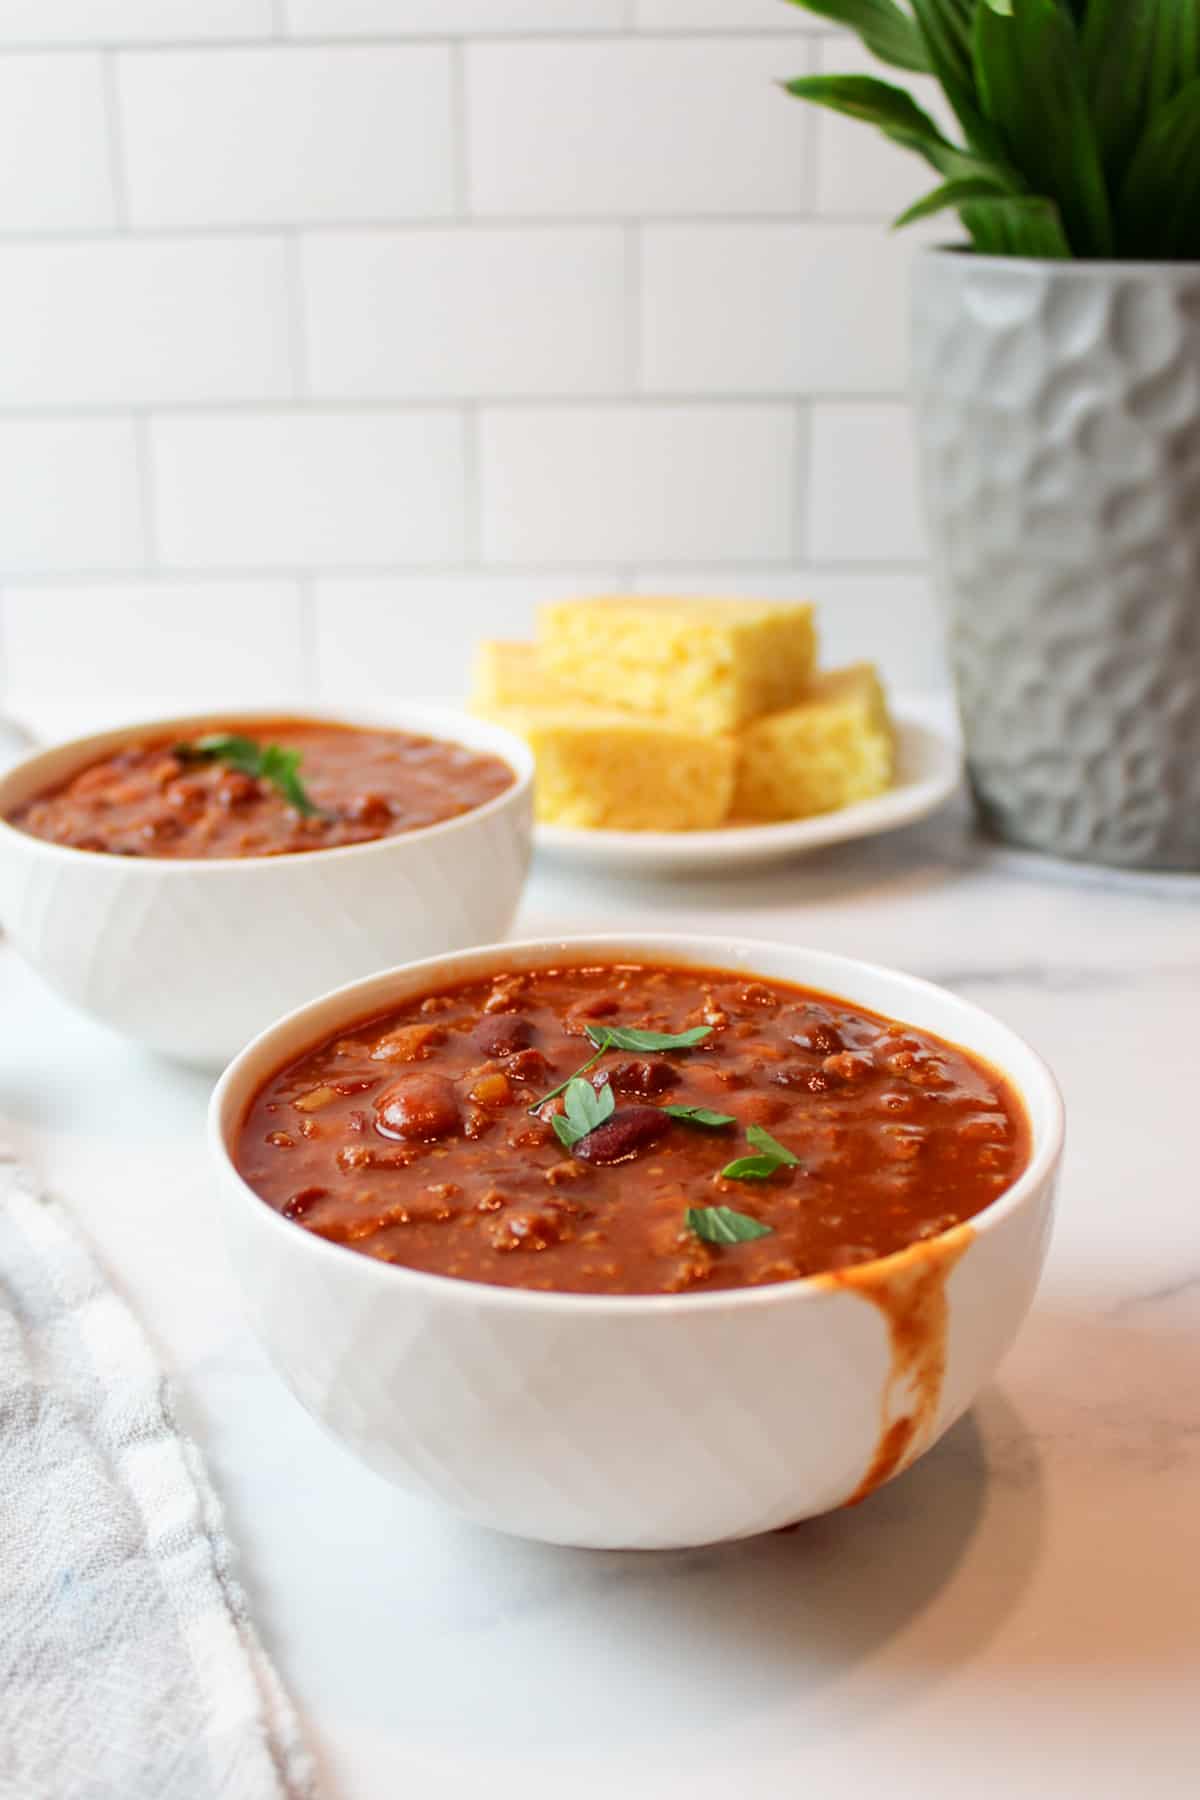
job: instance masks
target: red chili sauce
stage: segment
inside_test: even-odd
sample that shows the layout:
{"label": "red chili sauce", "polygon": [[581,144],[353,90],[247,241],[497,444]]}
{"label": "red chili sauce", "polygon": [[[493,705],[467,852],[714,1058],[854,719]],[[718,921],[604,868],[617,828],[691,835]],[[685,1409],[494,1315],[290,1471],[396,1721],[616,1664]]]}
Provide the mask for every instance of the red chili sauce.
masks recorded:
{"label": "red chili sauce", "polygon": [[272,779],[251,775],[221,759],[203,760],[188,752],[204,735],[188,736],[181,751],[178,736],[142,739],[107,755],[15,810],[8,822],[33,836],[85,851],[152,858],[221,859],[285,855],[356,844],[420,829],[477,808],[514,784],[514,772],[502,759],[444,740],[398,731],[285,718],[224,726],[222,731],[300,755],[296,772],[316,812],[306,817]]}
{"label": "red chili sauce", "polygon": [[[1029,1159],[1029,1126],[1016,1092],[997,1072],[950,1043],[821,993],[727,971],[607,965],[512,973],[436,990],[324,1041],[273,1075],[251,1102],[236,1147],[237,1167],[262,1200],[309,1231],[380,1260],[447,1276],[519,1288],[601,1294],[650,1294],[755,1286],[855,1266],[939,1235],[987,1206],[1019,1176]],[[538,1103],[596,1053],[588,1027],[707,1033],[691,1047],[605,1050],[584,1077],[604,1118],[572,1143],[560,1142],[554,1119],[575,1130],[593,1113],[563,1095]],[[721,1174],[733,1162],[762,1155],[753,1127],[793,1161],[739,1177]],[[707,1125],[670,1115],[666,1107],[698,1107],[729,1122]],[[733,1213],[736,1232],[765,1228],[763,1235],[713,1242]]]}

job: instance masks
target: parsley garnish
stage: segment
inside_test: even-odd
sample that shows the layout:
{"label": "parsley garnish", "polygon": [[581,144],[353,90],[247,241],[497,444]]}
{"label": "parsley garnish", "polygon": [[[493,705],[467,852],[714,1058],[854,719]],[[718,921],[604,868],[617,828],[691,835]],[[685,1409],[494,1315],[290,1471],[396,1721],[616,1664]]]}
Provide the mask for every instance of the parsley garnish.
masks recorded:
{"label": "parsley garnish", "polygon": [[321,810],[312,800],[298,775],[302,753],[274,744],[260,745],[256,740],[236,734],[217,734],[202,737],[193,742],[174,745],[174,754],[184,761],[220,761],[252,778],[267,780],[302,817],[318,816]]}
{"label": "parsley garnish", "polygon": [[766,1180],[784,1166],[798,1166],[800,1158],[770,1135],[762,1126],[752,1124],[747,1129],[747,1139],[761,1154],[736,1159],[719,1172],[723,1178],[738,1180]]}
{"label": "parsley garnish", "polygon": [[684,1216],[687,1227],[703,1240],[716,1245],[730,1245],[771,1235],[774,1229],[725,1205],[697,1208],[688,1208]]}
{"label": "parsley garnish", "polygon": [[734,1116],[721,1113],[701,1106],[668,1105],[660,1109],[674,1118],[709,1129],[720,1129],[736,1123]]}
{"label": "parsley garnish", "polygon": [[712,1026],[695,1027],[678,1034],[589,1025],[585,1028],[588,1039],[595,1047],[595,1053],[569,1077],[530,1105],[528,1112],[534,1114],[549,1101],[564,1093],[573,1081],[587,1073],[609,1049],[644,1050],[663,1050],[689,1048],[711,1034]]}
{"label": "parsley garnish", "polygon": [[568,1149],[601,1124],[613,1113],[615,1102],[612,1088],[606,1083],[599,1089],[577,1076],[565,1085],[565,1113],[552,1117],[552,1126],[561,1143]]}
{"label": "parsley garnish", "polygon": [[688,1048],[700,1042],[711,1034],[712,1026],[698,1026],[677,1034],[630,1028],[588,1025],[586,1029],[587,1036],[598,1049],[618,1049],[634,1051],[652,1051]]}

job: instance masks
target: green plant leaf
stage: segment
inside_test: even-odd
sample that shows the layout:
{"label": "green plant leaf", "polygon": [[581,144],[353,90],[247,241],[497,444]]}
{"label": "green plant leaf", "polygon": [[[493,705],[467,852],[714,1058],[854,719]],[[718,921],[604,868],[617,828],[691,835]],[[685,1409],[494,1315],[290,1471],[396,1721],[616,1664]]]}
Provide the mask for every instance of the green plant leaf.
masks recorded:
{"label": "green plant leaf", "polygon": [[978,0],[911,0],[919,31],[925,45],[928,61],[962,126],[969,143],[981,154],[992,158],[1000,154],[999,135],[986,119],[977,94],[972,42],[972,23]]}
{"label": "green plant leaf", "polygon": [[1054,202],[1040,196],[1013,196],[967,202],[960,209],[960,215],[976,251],[981,254],[1052,260],[1070,259],[1072,252]]}
{"label": "green plant leaf", "polygon": [[943,153],[955,153],[955,147],[943,136],[935,122],[905,89],[867,75],[815,75],[796,78],[783,84],[788,93],[875,126],[888,137],[922,155],[942,172],[946,173],[938,159]]}
{"label": "green plant leaf", "polygon": [[1168,104],[1152,118],[1135,153],[1119,196],[1117,214],[1118,236],[1123,256],[1170,260],[1200,259],[1200,78],[1182,88]]}
{"label": "green plant leaf", "polygon": [[975,16],[974,55],[977,88],[984,112],[1000,133],[1009,159],[1022,173],[1034,194],[1054,197],[1069,247],[1079,257],[1111,256],[1113,245],[1111,211],[1094,127],[1088,108],[1078,34],[1072,17],[1057,0],[1010,0],[1011,13],[996,11],[998,0],[980,0]]}
{"label": "green plant leaf", "polygon": [[1189,83],[1200,75],[1200,11],[1193,0],[1158,0],[1153,38],[1153,48],[1149,78],[1148,109],[1152,114],[1168,102]]}
{"label": "green plant leaf", "polygon": [[920,35],[912,19],[892,0],[788,0],[791,4],[850,27],[856,32],[868,50],[883,62],[914,72],[929,72],[930,67]]}
{"label": "green plant leaf", "polygon": [[708,1025],[691,1028],[680,1033],[670,1033],[632,1028],[587,1025],[586,1030],[588,1039],[600,1049],[613,1048],[634,1051],[660,1051],[689,1048],[711,1036],[712,1027]]}
{"label": "green plant leaf", "polygon": [[1163,9],[1163,0],[1090,0],[1083,14],[1080,37],[1088,102],[1106,170],[1111,181],[1122,173],[1144,130],[1150,106],[1151,89],[1158,35],[1156,27]]}
{"label": "green plant leaf", "polygon": [[605,1121],[614,1111],[615,1099],[611,1086],[606,1083],[597,1090],[590,1082],[574,1076],[567,1084],[564,1091],[565,1111],[551,1120],[556,1137],[568,1149]]}
{"label": "green plant leaf", "polygon": [[773,1228],[726,1206],[714,1206],[699,1208],[687,1208],[684,1220],[688,1228],[705,1241],[716,1245],[727,1246],[773,1234]]}
{"label": "green plant leaf", "polygon": [[956,209],[973,200],[1006,196],[1008,191],[1003,181],[993,176],[974,176],[945,182],[908,208],[894,221],[893,230],[947,210]]}
{"label": "green plant leaf", "polygon": [[720,1129],[736,1123],[736,1118],[701,1106],[673,1105],[666,1105],[661,1110],[673,1118],[709,1129]]}

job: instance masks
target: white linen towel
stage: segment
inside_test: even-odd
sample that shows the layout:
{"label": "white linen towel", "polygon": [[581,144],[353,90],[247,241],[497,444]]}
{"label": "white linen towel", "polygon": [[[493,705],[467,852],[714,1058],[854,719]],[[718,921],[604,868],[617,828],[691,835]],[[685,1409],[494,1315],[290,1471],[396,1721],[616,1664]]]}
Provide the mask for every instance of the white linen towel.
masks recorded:
{"label": "white linen towel", "polygon": [[5,1800],[310,1800],[316,1776],[294,1712],[248,1618],[217,1501],[195,1448],[175,1424],[170,1387],[131,1311],[107,1282],[60,1207],[37,1194],[29,1177],[0,1145],[0,1795]]}

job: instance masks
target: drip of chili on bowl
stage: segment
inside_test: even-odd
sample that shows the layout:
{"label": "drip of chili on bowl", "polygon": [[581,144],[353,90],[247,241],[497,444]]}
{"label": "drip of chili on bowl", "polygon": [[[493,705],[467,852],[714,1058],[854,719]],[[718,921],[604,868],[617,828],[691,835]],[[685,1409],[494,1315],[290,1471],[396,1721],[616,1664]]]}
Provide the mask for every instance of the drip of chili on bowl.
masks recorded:
{"label": "drip of chili on bowl", "polygon": [[850,1268],[937,1237],[983,1210],[1020,1176],[1030,1157],[1030,1127],[1012,1085],[978,1058],[938,1037],[813,990],[727,971],[634,964],[508,972],[427,993],[324,1041],[271,1076],[252,1100],[237,1141],[237,1168],[265,1202],[306,1230],[380,1260],[436,1274],[511,1287],[593,1294],[652,1294],[765,1285]]}
{"label": "drip of chili on bowl", "polygon": [[15,809],[8,822],[32,836],[77,849],[123,856],[177,859],[227,859],[286,855],[357,844],[422,829],[479,807],[513,785],[514,772],[502,758],[446,740],[403,731],[290,718],[242,723],[182,740],[161,735],[141,738],[98,759]]}

